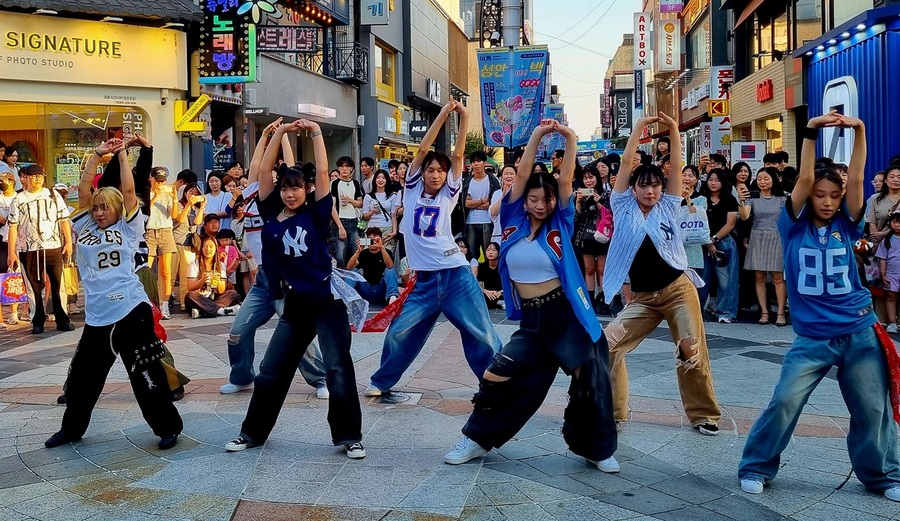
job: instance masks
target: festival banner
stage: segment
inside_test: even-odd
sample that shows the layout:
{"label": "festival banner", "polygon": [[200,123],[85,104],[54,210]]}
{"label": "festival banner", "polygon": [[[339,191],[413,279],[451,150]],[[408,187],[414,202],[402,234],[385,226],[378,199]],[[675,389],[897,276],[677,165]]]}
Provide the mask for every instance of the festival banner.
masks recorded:
{"label": "festival banner", "polygon": [[479,71],[485,145],[489,147],[502,147],[513,148],[527,143],[534,128],[539,124],[542,113],[546,80],[546,67],[549,57],[548,46],[522,46],[524,47],[479,49],[477,53]]}
{"label": "festival banner", "polygon": [[[565,147],[565,141],[561,134],[557,132],[551,132],[543,137],[537,149],[536,158],[549,159],[556,150]],[[565,119],[564,104],[547,104],[544,109],[542,119],[552,119],[561,122]]]}

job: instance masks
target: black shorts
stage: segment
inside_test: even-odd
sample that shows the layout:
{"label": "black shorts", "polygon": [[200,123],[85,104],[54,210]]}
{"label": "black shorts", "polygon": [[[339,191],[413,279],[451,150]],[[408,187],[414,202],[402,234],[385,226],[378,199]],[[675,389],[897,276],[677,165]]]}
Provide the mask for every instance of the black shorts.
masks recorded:
{"label": "black shorts", "polygon": [[607,255],[609,246],[608,242],[604,244],[592,239],[586,239],[582,241],[582,254],[584,255],[597,257],[598,256],[603,256]]}

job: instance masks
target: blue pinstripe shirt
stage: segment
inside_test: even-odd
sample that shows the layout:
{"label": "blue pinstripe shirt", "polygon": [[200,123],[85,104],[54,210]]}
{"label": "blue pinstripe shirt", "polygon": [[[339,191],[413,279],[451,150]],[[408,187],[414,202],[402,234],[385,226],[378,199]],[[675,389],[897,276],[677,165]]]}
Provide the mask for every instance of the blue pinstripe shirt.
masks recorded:
{"label": "blue pinstripe shirt", "polygon": [[613,298],[619,291],[633,263],[635,256],[646,236],[650,238],[663,260],[673,268],[684,271],[695,286],[701,287],[705,284],[688,265],[681,232],[676,217],[683,198],[676,195],[664,194],[645,218],[631,189],[623,193],[612,191],[610,203],[614,221],[614,230],[609,249],[603,277],[603,289],[607,303],[611,303]]}

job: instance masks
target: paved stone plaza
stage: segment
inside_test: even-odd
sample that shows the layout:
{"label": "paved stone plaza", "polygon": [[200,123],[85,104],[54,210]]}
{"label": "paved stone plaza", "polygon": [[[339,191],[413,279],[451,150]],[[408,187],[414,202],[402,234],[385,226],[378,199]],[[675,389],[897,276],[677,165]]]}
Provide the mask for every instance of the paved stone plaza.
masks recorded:
{"label": "paved stone plaza", "polygon": [[[685,422],[675,381],[671,339],[663,326],[629,357],[632,419],[620,434],[617,456],[623,467],[619,475],[604,474],[568,452],[560,433],[568,379],[561,374],[542,409],[512,442],[480,461],[454,467],[443,464],[442,455],[455,443],[470,409],[475,379],[464,362],[458,333],[447,322],[437,325],[426,348],[399,386],[413,395],[408,404],[390,406],[362,397],[365,460],[350,460],[331,444],[326,418],[326,405],[298,375],[272,437],[263,447],[227,454],[221,446],[237,435],[251,394],[220,395],[218,389],[228,374],[226,341],[230,319],[190,320],[181,315],[166,323],[178,367],[193,379],[178,406],[186,427],[174,450],[161,451],[139,412],[120,362],[115,364],[83,442],[45,450],[43,441],[58,429],[64,408],[54,404],[81,331],[33,338],[24,325],[0,334],[0,520],[390,520],[730,520],[865,520],[900,519],[900,505],[865,490],[851,473],[845,443],[849,420],[833,373],[826,377],[812,397],[790,446],[784,454],[779,478],[759,497],[740,492],[735,470],[748,429],[770,397],[792,335],[789,328],[740,324],[707,324],[717,394],[723,408],[720,437],[703,437]],[[361,393],[378,363],[384,334],[354,335],[353,351]],[[257,363],[261,359],[273,322],[257,336]],[[498,330],[505,340],[516,328],[495,313]]]}

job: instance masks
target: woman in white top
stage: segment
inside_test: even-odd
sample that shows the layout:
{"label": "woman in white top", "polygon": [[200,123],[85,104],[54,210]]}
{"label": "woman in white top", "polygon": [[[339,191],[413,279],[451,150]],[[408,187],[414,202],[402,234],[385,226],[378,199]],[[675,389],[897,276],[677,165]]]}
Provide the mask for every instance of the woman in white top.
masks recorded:
{"label": "woman in white top", "polygon": [[164,356],[163,344],[155,334],[152,308],[134,269],[134,256],[144,232],[144,221],[140,216],[132,169],[128,162],[125,145],[122,140],[114,139],[97,148],[89,161],[94,167],[103,156],[112,152],[121,166],[121,192],[114,187],[104,187],[91,194],[92,168],[86,169],[79,183],[79,211],[71,217],[78,239],[76,254],[85,297],[85,327],[69,369],[66,410],[63,417],[61,430],[46,440],[45,446],[49,448],[80,440],[88,428],[92,411],[103,389],[107,375],[118,353],[128,373],[135,396],[145,419],[156,435],[160,437],[159,448],[165,450],[174,446],[183,427],[182,420],[173,403],[162,360]]}
{"label": "woman in white top", "polygon": [[218,172],[211,172],[207,178],[206,201],[205,213],[208,214],[212,213],[220,217],[220,228],[229,228],[231,221],[227,210],[229,202],[231,201],[231,195],[223,190],[224,186],[223,176]]}
{"label": "woman in white top", "polygon": [[383,247],[393,249],[395,238],[397,234],[397,217],[396,213],[398,201],[398,194],[394,192],[389,173],[380,168],[373,176],[372,191],[365,195],[362,210],[364,219],[368,220],[368,226],[380,228],[383,236]]}
{"label": "woman in white top", "polygon": [[515,166],[511,164],[503,165],[500,174],[501,186],[501,190],[495,191],[491,198],[489,210],[493,227],[491,242],[502,243],[502,230],[500,222],[500,213],[502,197],[509,191],[515,180],[517,171]]}
{"label": "woman in white top", "polygon": [[[574,176],[577,141],[574,131],[548,118],[534,131],[526,148],[513,186],[504,197],[500,223],[509,230],[502,246],[499,266],[509,319],[520,320],[520,326],[484,373],[473,402],[475,409],[463,429],[464,435],[455,448],[445,455],[445,464],[460,464],[482,456],[492,449],[503,445],[517,433],[542,404],[561,367],[572,378],[562,431],[565,441],[573,453],[585,458],[604,472],[619,472],[619,465],[613,455],[617,445],[617,435],[613,416],[606,341],[590,301],[571,241],[574,228],[574,205],[572,183]],[[558,131],[566,140],[566,151],[559,169],[559,182],[548,173],[530,173],[540,139],[551,131]]]}
{"label": "woman in white top", "polygon": [[188,292],[185,298],[185,309],[190,311],[192,318],[209,318],[217,316],[234,315],[241,308],[238,304],[240,297],[234,289],[226,289],[227,278],[225,266],[220,262],[218,251],[218,243],[216,237],[207,237],[202,240],[199,254],[187,269]]}
{"label": "woman in white top", "polygon": [[[634,298],[606,328],[610,349],[610,360],[616,421],[625,422],[628,412],[628,391],[625,355],[637,347],[663,320],[667,321],[675,345],[676,373],[686,414],[692,425],[704,435],[717,435],[720,412],[713,388],[703,320],[697,288],[704,283],[689,267],[677,218],[683,199],[681,160],[681,144],[677,122],[660,112],[658,117],[647,117],[639,119],[626,148],[610,201],[614,218],[615,232],[611,240],[603,280],[604,291],[608,302],[618,292],[626,275],[630,276]],[[655,165],[635,165],[634,157],[643,128],[653,123],[661,123],[669,128],[671,144],[669,177],[665,180],[661,170]],[[667,193],[662,193],[664,179]]]}

